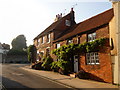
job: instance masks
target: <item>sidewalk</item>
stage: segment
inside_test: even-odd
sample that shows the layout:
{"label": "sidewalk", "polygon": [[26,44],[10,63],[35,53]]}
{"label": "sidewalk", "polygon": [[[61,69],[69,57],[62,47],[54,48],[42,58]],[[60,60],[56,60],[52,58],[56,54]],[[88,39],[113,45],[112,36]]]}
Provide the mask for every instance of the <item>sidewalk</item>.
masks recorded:
{"label": "sidewalk", "polygon": [[41,77],[55,81],[63,84],[71,87],[78,88],[112,88],[110,90],[113,88],[116,88],[117,90],[118,86],[106,83],[99,82],[90,80],[86,80],[75,78],[68,76],[62,75],[58,73],[50,71],[46,71],[38,70],[30,69],[30,66],[26,66],[24,67],[20,67],[20,68],[31,72],[37,74],[35,75],[40,75]]}

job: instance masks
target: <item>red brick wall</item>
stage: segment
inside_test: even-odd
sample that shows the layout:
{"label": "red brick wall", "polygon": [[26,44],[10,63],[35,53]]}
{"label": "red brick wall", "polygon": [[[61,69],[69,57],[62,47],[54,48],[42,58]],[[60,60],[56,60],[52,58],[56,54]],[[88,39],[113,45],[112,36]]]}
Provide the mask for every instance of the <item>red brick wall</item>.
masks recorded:
{"label": "red brick wall", "polygon": [[58,39],[56,38],[62,33],[64,33],[62,32],[68,29],[70,29],[70,26],[66,26],[65,21],[66,23],[66,19],[67,20],[71,21],[72,24],[73,22],[71,20],[70,15],[69,15],[63,19],[57,27],[56,31],[55,29],[54,32],[55,36],[54,39]]}
{"label": "red brick wall", "polygon": [[87,34],[82,34],[84,35],[81,35],[80,39],[80,43],[85,43],[87,40]]}
{"label": "red brick wall", "polygon": [[46,50],[49,46],[50,47],[50,51],[53,49],[52,44],[53,39],[54,35],[53,33],[50,33],[50,42],[48,44],[47,39],[47,35],[43,36],[46,37],[44,39],[44,43],[41,43],[41,39],[42,40],[40,36],[39,40],[40,38],[40,44],[38,46],[37,43],[38,43],[36,38],[34,41],[34,44],[37,48],[39,52],[44,51],[44,56],[46,54]]}
{"label": "red brick wall", "polygon": [[[89,73],[90,73],[90,78],[95,80],[102,81],[110,83],[112,83],[112,70],[110,56],[110,50],[109,41],[107,41],[105,46],[101,48],[100,49],[99,54],[99,58],[100,64],[98,65],[86,65],[86,56],[85,54],[81,55],[79,60],[80,62],[80,69],[82,69]],[[108,26],[105,27],[100,29],[99,28],[96,32],[97,38],[106,37],[110,38],[109,37]],[[86,37],[85,33],[84,36],[83,34],[80,40],[81,40],[81,43],[85,41],[85,35]]]}

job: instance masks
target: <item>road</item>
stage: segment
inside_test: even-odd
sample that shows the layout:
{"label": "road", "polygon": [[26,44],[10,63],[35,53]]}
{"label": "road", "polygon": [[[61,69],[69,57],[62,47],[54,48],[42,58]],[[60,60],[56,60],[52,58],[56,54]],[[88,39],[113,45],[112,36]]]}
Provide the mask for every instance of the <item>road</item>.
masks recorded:
{"label": "road", "polygon": [[46,79],[42,78],[39,76],[30,72],[24,71],[25,70],[18,68],[24,65],[16,64],[5,64],[3,65],[2,66],[2,81],[3,85],[7,88],[29,88],[29,90],[31,89],[34,90],[40,88],[52,88],[50,89],[55,88],[62,88],[66,89],[65,88],[67,89],[67,87],[63,85],[59,84],[55,82],[50,81]]}

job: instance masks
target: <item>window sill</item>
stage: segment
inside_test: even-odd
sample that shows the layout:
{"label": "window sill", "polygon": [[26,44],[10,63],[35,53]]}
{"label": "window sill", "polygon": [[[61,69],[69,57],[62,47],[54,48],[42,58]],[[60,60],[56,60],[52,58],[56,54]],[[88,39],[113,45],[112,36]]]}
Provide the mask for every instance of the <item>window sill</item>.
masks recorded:
{"label": "window sill", "polygon": [[87,65],[100,65],[100,63],[87,63]]}

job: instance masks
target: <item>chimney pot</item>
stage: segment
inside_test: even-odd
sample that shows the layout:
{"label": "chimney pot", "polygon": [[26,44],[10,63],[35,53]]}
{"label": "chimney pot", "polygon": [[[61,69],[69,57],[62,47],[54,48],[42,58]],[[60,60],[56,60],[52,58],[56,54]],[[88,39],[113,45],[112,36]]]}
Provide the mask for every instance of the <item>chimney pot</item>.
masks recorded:
{"label": "chimney pot", "polygon": [[62,13],[61,12],[60,17],[62,17]]}
{"label": "chimney pot", "polygon": [[71,13],[73,10],[73,8],[71,8]]}

